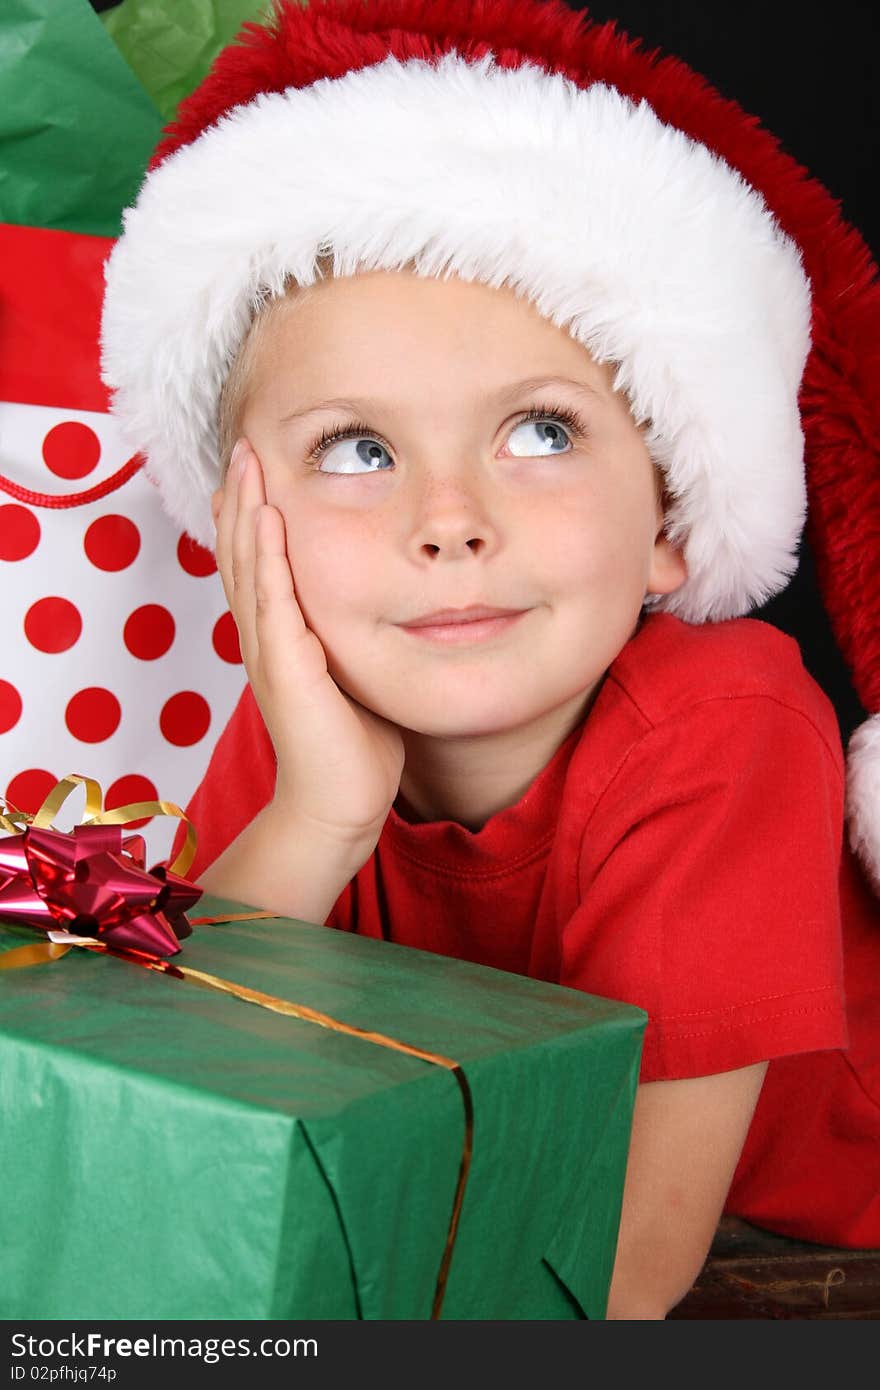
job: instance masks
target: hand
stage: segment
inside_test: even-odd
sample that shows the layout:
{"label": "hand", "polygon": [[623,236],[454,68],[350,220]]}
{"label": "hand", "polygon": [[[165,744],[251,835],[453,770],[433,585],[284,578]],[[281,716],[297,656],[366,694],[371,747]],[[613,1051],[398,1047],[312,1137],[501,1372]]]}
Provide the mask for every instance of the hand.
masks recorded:
{"label": "hand", "polygon": [[371,712],[343,692],[329,674],[325,652],[317,635],[308,628],[297,600],[283,517],[277,508],[267,505],[261,463],[247,441],[241,440],[232,459],[225,484],[211,499],[217,538],[216,555],[226,597],[237,626],[244,665],[275,750],[277,765],[275,804],[301,823],[306,823],[347,844],[375,846],[399,785],[404,762],[403,741],[396,726]]}

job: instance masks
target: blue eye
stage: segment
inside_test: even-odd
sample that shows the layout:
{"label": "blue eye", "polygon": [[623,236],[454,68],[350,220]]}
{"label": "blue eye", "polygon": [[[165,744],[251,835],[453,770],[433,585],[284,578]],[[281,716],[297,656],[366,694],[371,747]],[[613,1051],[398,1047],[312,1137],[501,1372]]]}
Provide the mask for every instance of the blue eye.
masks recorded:
{"label": "blue eye", "polygon": [[[381,471],[393,466],[388,450],[371,432],[368,425],[355,424],[342,430],[325,432],[316,443],[309,456],[309,461],[321,472],[343,474],[358,474]],[[326,460],[332,456],[335,465],[327,468]],[[348,449],[342,448],[346,443],[354,447]]]}
{"label": "blue eye", "polygon": [[[570,435],[581,433],[575,420],[566,412],[545,412],[533,411],[516,426],[509,437],[508,446],[514,457],[545,457],[568,451],[572,443]],[[521,431],[531,431],[531,435],[524,433],[524,446],[520,449],[515,448],[513,442]]]}

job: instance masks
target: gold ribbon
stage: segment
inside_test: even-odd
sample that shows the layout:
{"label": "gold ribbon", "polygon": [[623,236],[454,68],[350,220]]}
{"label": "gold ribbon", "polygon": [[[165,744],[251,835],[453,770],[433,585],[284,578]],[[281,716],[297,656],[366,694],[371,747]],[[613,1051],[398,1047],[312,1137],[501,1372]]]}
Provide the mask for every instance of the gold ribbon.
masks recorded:
{"label": "gold ribbon", "polygon": [[[446,1240],[435,1287],[430,1319],[439,1320],[473,1151],[473,1104],[469,1084],[460,1063],[440,1054],[435,1054],[380,1033],[359,1028],[305,1006],[134,949],[116,950],[97,938],[78,937],[65,943],[47,941],[16,948],[0,954],[0,970],[20,968],[49,962],[66,954],[74,946],[115,957],[174,978],[187,980],[200,987],[230,995],[242,1001],[406,1054],[449,1071],[454,1076],[462,1097],[465,1125],[463,1149]],[[11,816],[0,814],[0,827],[17,834],[27,823],[39,828],[51,828],[52,819],[78,783],[86,786],[86,803],[83,824],[120,824],[158,813],[177,816],[187,824],[187,839],[169,871],[184,877],[195,855],[196,831],[183,810],[169,802],[135,802],[111,811],[102,810],[103,797],[99,783],[93,779],[73,774],[59,782],[34,816],[13,809]],[[188,919],[191,926],[224,924],[236,920],[277,919],[280,914],[258,911]]]}
{"label": "gold ribbon", "polygon": [[20,811],[4,798],[0,799],[7,808],[8,814],[0,813],[0,828],[10,833],[19,833],[30,825],[40,829],[53,829],[52,822],[63,804],[79,784],[86,787],[86,800],[81,825],[122,824],[159,814],[174,816],[186,822],[186,840],[169,871],[183,877],[192,864],[196,850],[196,833],[194,827],[184,811],[174,803],[163,801],[140,801],[110,810],[103,809],[103,794],[99,783],[95,779],[71,773],[57,783],[34,815]]}

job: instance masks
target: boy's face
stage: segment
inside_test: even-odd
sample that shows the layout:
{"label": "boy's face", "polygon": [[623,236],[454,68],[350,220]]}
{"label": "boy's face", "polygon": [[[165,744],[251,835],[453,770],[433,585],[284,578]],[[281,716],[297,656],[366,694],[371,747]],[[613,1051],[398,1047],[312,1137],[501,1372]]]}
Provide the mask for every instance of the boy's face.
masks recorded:
{"label": "boy's face", "polygon": [[[332,677],[355,700],[405,729],[436,737],[472,737],[523,728],[588,696],[633,633],[646,592],[670,592],[687,577],[683,561],[661,534],[662,517],[653,465],[624,397],[611,391],[611,369],[595,364],[584,348],[508,289],[401,273],[375,273],[321,282],[299,303],[294,297],[266,326],[241,427],[262,462],[268,499],[284,516],[296,593],[306,621],[323,643]],[[418,635],[405,625],[440,610],[476,605],[513,610],[522,615],[499,628]],[[354,437],[332,443],[315,463],[308,456],[321,433],[361,424]],[[559,406],[582,419],[583,436],[551,416]],[[517,384],[543,378],[564,378],[541,388]],[[523,418],[536,406],[541,418]]]}

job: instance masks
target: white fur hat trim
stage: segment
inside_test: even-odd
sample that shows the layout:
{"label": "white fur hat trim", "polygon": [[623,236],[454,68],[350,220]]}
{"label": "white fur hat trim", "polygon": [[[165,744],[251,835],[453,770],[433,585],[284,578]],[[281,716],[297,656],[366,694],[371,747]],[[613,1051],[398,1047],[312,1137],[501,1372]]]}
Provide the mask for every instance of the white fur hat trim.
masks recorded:
{"label": "white fur hat trim", "polygon": [[806,501],[798,391],[810,342],[810,290],[798,249],[779,227],[759,193],[718,156],[606,84],[583,88],[532,63],[506,70],[487,55],[473,63],[454,51],[433,62],[395,58],[312,85],[264,95],[232,111],[148,174],[107,265],[102,337],[102,372],[130,448],[142,452],[170,515],[203,546],[214,542],[209,496],[219,483],[216,415],[221,386],[255,310],[265,296],[282,292],[286,277],[311,284],[317,255],[333,253],[335,274],[400,267],[412,259],[420,275],[455,274],[519,292],[602,361],[617,362],[615,386],[626,393],[652,454],[664,470],[672,497],[666,531],[684,549],[690,576],[678,591],[650,602],[693,622],[738,616],[782,589],[795,570]]}

